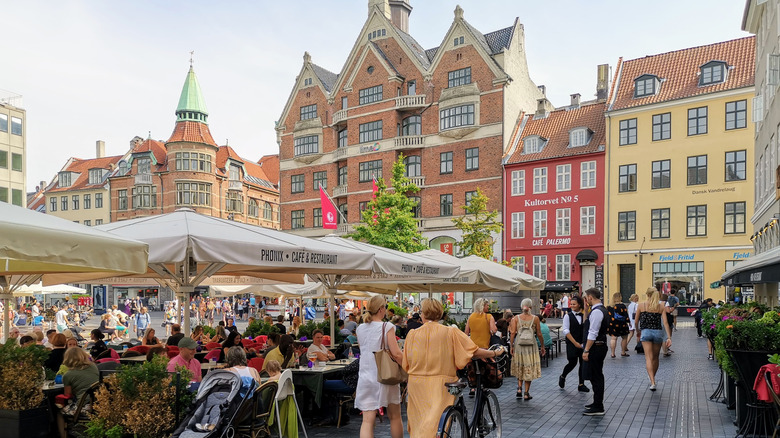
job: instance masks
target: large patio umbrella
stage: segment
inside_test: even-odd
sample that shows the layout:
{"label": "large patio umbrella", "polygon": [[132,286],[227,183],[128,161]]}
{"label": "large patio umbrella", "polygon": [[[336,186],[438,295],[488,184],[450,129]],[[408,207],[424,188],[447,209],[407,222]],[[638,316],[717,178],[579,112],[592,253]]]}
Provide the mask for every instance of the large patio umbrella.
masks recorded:
{"label": "large patio umbrella", "polygon": [[37,294],[43,295],[54,294],[84,294],[88,292],[85,289],[65,284],[53,285],[45,286],[41,283],[36,283],[34,284],[20,287],[13,292],[13,296],[31,296]]}
{"label": "large patio umbrella", "polygon": [[[170,287],[181,299],[182,304],[187,305],[189,296],[196,287],[212,276],[237,276],[262,278],[291,283],[302,283],[305,273],[350,275],[371,273],[374,261],[373,254],[279,231],[199,214],[190,209],[183,208],[171,213],[106,224],[97,228],[117,235],[131,237],[149,244],[149,270],[138,277],[154,278],[162,285]],[[184,312],[184,330],[188,335],[190,331],[189,312]]]}
{"label": "large patio umbrella", "polygon": [[[70,273],[77,273],[83,278],[93,278],[146,272],[148,251],[146,244],[127,238],[123,238],[60,218],[0,202],[0,298],[7,310],[13,291],[24,285],[29,285],[42,280],[46,284],[63,283]],[[8,333],[10,323],[8,318],[4,318],[4,335]]]}

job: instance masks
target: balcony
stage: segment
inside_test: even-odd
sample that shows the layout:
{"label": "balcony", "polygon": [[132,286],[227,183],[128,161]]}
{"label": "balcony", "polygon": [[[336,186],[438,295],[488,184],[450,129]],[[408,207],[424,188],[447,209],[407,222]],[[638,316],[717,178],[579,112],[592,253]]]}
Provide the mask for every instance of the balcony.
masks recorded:
{"label": "balcony", "polygon": [[151,185],[152,183],[152,174],[136,174],[134,178],[134,184],[137,185]]}
{"label": "balcony", "polygon": [[333,156],[334,160],[338,160],[346,158],[348,155],[348,148],[346,147],[341,147],[337,149],[333,152]]}
{"label": "balcony", "polygon": [[332,122],[333,125],[338,124],[346,120],[348,111],[347,109],[344,109],[336,111],[333,115]]}
{"label": "balcony", "polygon": [[394,138],[394,143],[395,149],[399,150],[408,149],[420,148],[424,146],[424,136],[420,135],[410,135],[408,136],[400,136]]}
{"label": "balcony", "polygon": [[400,110],[419,108],[426,106],[426,95],[409,95],[405,96],[400,96],[395,98],[395,109]]}
{"label": "balcony", "polygon": [[346,224],[342,223],[343,224],[338,224],[338,229],[337,227],[336,234],[338,235],[342,235],[354,232],[354,225],[350,224]]}
{"label": "balcony", "polygon": [[228,183],[228,190],[242,191],[243,187],[243,181],[239,180],[229,180]]}
{"label": "balcony", "polygon": [[412,177],[409,177],[411,183],[415,185],[419,188],[423,188],[425,185],[425,176],[416,176]]}
{"label": "balcony", "polygon": [[333,194],[333,198],[337,197],[346,196],[348,192],[347,189],[347,185],[339,185],[335,187],[334,186]]}

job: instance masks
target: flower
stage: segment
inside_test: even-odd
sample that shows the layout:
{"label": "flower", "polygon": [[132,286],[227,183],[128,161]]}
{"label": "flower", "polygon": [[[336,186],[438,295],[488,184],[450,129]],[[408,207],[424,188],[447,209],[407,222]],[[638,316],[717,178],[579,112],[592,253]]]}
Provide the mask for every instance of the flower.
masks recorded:
{"label": "flower", "polygon": [[308,340],[306,336],[304,336],[299,339],[300,341],[304,341]]}
{"label": "flower", "polygon": [[733,329],[733,325],[727,325],[726,328],[729,329]]}

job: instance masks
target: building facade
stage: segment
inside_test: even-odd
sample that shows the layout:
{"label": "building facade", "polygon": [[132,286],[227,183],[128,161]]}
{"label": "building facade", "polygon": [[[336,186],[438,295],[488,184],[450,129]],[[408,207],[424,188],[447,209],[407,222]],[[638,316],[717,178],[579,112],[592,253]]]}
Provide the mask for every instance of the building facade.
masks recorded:
{"label": "building facade", "polygon": [[[544,293],[569,292],[603,286],[602,278],[596,274],[603,270],[605,141],[604,100],[580,104],[580,94],[574,94],[570,106],[547,112],[542,101],[536,114],[524,115],[518,122],[515,148],[511,150],[504,166],[505,175],[504,238],[506,260],[510,260],[516,269],[548,281]],[[608,68],[600,69],[606,77]]]}
{"label": "building facade", "polygon": [[[405,158],[406,173],[421,190],[415,200],[420,204],[415,211],[421,231],[431,247],[452,253],[454,243],[460,239],[460,232],[453,227],[452,218],[463,214],[462,207],[478,187],[489,197],[488,209],[500,211],[502,207],[502,159],[520,110],[532,110],[542,93],[529,78],[525,57],[523,27],[517,20],[509,27],[484,35],[466,22],[461,7],[456,8],[454,20],[440,46],[425,51],[409,33],[408,19],[411,8],[407,0],[370,0],[368,17],[341,71],[333,73],[313,63],[308,52],[277,126],[277,135],[280,148],[281,222],[282,229],[309,236],[322,236],[332,231],[322,229],[322,211],[318,187],[323,186],[343,214],[337,233],[348,233],[361,219],[361,212],[371,198],[373,177],[385,178],[389,186],[392,165],[402,153]],[[497,257],[501,250],[501,236],[496,234],[494,250]]]}
{"label": "building facade", "polygon": [[619,291],[625,300],[633,293],[642,293],[651,285],[665,291],[678,290],[682,301],[698,301],[704,298],[725,299],[725,289],[717,287],[723,272],[752,253],[747,219],[753,210],[753,128],[749,125],[754,87],[754,37],[740,39],[618,62],[606,113],[607,136],[605,222],[605,283],[606,296]]}
{"label": "building facade", "polygon": [[26,112],[21,106],[22,97],[18,95],[0,95],[0,202],[9,202],[17,206],[26,207]]}

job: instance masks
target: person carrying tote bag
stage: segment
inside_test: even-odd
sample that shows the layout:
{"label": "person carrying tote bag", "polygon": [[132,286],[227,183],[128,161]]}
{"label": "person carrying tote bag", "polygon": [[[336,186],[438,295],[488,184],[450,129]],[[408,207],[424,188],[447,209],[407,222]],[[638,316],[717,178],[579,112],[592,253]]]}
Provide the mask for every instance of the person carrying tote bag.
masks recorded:
{"label": "person carrying tote bag", "polygon": [[377,379],[379,383],[387,385],[396,385],[407,380],[408,375],[401,367],[390,351],[385,342],[386,327],[386,323],[383,322],[382,327],[382,349],[378,351],[374,352],[377,368]]}

